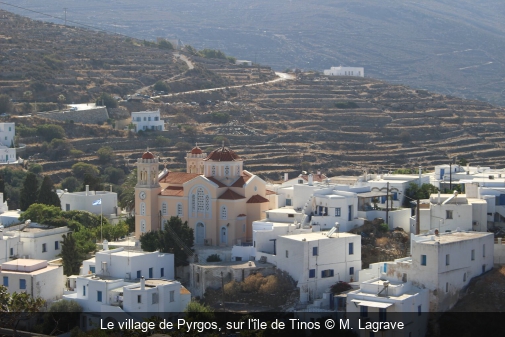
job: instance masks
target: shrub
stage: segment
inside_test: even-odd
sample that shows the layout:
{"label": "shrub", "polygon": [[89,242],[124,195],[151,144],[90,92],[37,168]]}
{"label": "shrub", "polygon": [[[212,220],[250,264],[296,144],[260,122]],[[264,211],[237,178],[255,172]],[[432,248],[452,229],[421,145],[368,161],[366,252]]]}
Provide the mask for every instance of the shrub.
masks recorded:
{"label": "shrub", "polygon": [[220,262],[222,261],[219,255],[217,254],[213,254],[209,256],[208,257],[206,260],[208,262]]}
{"label": "shrub", "polygon": [[31,164],[28,169],[28,171],[34,173],[34,174],[38,174],[44,171],[42,165],[38,164]]}
{"label": "shrub", "polygon": [[379,226],[379,230],[382,232],[388,232],[389,230],[389,225],[386,223],[381,223]]}
{"label": "shrub", "polygon": [[343,282],[344,281],[340,281],[333,285],[332,285],[330,289],[333,294],[339,294],[345,291],[352,289],[352,288],[349,283]]}
{"label": "shrub", "polygon": [[258,291],[260,287],[265,281],[265,279],[261,273],[255,273],[257,274],[252,274],[250,275],[246,278],[245,279],[242,284],[242,291],[245,292],[258,292]]}
{"label": "shrub", "polygon": [[357,103],[348,101],[346,102],[338,102],[334,103],[334,106],[339,109],[354,109],[359,107]]}

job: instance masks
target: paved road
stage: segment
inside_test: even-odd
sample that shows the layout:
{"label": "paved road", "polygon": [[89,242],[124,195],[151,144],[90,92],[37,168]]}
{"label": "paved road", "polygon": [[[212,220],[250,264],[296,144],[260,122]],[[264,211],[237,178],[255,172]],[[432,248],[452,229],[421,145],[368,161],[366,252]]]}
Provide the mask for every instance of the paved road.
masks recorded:
{"label": "paved road", "polygon": [[276,79],[264,82],[252,83],[251,84],[239,85],[224,87],[205,89],[189,91],[170,94],[151,97],[152,98],[168,97],[172,97],[180,95],[196,93],[209,92],[222,90],[228,88],[236,88],[256,86],[262,85],[270,83],[275,83],[281,81],[292,80],[296,79],[294,75],[286,73],[277,72],[275,73],[278,77]]}

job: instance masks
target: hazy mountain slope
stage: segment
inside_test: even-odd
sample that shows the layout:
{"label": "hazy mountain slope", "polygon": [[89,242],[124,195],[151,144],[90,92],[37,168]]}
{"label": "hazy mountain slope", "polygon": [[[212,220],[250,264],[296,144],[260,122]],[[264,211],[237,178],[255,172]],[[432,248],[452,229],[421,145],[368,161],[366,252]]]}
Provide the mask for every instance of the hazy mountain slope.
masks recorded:
{"label": "hazy mountain slope", "polygon": [[[501,59],[505,51],[505,2],[497,0],[477,1],[461,0],[405,2],[400,0],[379,1],[367,0],[342,1],[336,0],[317,0],[313,1],[291,0],[270,1],[258,0],[251,2],[223,0],[166,1],[158,0],[137,1],[131,0],[102,1],[52,0],[41,2],[18,0],[17,4],[63,17],[63,6],[68,8],[67,19],[142,38],[177,36],[185,42],[200,47],[220,48],[228,54],[270,65],[278,69],[293,67],[321,70],[334,65],[363,65],[368,76],[469,98],[477,98],[504,105],[505,97],[503,93],[505,66]],[[33,17],[48,19],[36,14],[0,5],[0,7]]]}

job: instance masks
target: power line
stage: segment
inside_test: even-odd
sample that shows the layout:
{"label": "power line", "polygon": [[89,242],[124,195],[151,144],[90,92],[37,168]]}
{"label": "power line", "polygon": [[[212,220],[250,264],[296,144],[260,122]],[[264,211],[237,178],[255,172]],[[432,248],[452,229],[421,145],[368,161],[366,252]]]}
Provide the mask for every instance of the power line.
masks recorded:
{"label": "power line", "polygon": [[[0,1],[0,4],[2,4],[27,11],[38,14],[55,19],[61,20],[65,22],[65,24],[70,23],[81,26],[82,27],[88,28],[99,31],[112,34],[113,32],[106,29],[100,28],[86,24],[75,21],[69,20],[66,19],[67,8],[64,8],[65,12],[65,16],[63,18],[58,16],[56,16],[38,11],[19,6],[4,2],[5,1]],[[121,35],[125,36],[127,35],[119,34],[117,35]]]}

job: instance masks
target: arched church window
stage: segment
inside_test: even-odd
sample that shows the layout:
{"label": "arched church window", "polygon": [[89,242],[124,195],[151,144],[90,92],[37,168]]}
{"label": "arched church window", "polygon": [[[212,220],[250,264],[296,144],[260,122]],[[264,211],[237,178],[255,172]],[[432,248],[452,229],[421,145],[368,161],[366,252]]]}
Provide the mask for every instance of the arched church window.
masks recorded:
{"label": "arched church window", "polygon": [[230,170],[229,166],[225,166],[225,176],[228,176],[230,174]]}
{"label": "arched church window", "polygon": [[216,174],[216,167],[214,166],[212,166],[212,176],[215,176]]}
{"label": "arched church window", "polygon": [[191,197],[191,208],[192,212],[195,212],[196,210],[196,196],[193,194]]}
{"label": "arched church window", "polygon": [[140,230],[142,233],[146,232],[146,224],[145,220],[141,220],[140,226]]}
{"label": "arched church window", "polygon": [[145,215],[146,211],[146,206],[145,202],[142,202],[140,205],[140,215]]}
{"label": "arched church window", "polygon": [[206,212],[210,212],[210,199],[209,195],[206,195],[205,198],[205,208]]}
{"label": "arched church window", "polygon": [[178,203],[177,206],[177,216],[181,218],[183,217],[183,207],[181,203]]}
{"label": "arched church window", "polygon": [[164,202],[162,204],[162,214],[164,215],[168,215],[167,208],[167,204],[168,203]]}

